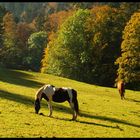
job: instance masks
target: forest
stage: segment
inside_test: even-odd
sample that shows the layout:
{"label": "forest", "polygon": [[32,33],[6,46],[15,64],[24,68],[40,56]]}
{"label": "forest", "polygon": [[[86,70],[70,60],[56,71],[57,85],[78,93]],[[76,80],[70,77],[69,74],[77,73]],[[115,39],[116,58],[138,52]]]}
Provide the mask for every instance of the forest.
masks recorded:
{"label": "forest", "polygon": [[126,84],[127,88],[136,89],[140,88],[140,2],[64,2],[36,2],[32,3],[28,2],[0,2],[0,67],[5,67],[11,69],[16,69],[33,71],[56,75],[85,82],[87,83],[114,87],[116,81],[122,79]]}

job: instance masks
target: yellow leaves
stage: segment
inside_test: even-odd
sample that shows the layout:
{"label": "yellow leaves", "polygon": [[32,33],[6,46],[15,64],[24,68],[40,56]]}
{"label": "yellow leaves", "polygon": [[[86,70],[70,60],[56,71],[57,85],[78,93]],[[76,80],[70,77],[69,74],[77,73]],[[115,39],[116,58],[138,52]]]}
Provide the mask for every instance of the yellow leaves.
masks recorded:
{"label": "yellow leaves", "polygon": [[134,13],[131,17],[131,19],[127,22],[127,26],[126,24],[123,34],[124,32],[123,39],[129,39],[133,37],[134,36],[139,37],[140,39],[140,12],[138,12]]}
{"label": "yellow leaves", "polygon": [[15,32],[16,28],[16,24],[14,20],[13,14],[9,13],[6,13],[4,17],[3,16],[4,30],[5,30],[4,34],[5,34],[12,38],[13,36],[13,40],[16,34]]}

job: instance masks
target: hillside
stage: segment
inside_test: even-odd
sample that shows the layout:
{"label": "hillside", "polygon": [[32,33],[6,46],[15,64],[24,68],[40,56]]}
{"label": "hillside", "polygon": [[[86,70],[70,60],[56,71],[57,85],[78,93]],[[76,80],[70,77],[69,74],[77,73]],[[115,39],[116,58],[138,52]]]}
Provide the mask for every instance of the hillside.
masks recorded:
{"label": "hillside", "polygon": [[[92,138],[101,137],[140,137],[140,92],[138,91],[126,90],[126,100],[121,100],[116,88],[112,88],[102,87],[72,80],[64,78],[46,74],[18,70],[14,70],[2,69],[0,67],[0,137],[65,137],[75,138],[82,137],[88,137]],[[40,87],[46,83],[48,84],[52,84],[58,87],[71,87],[77,90],[78,94],[78,98],[80,110],[80,116],[78,116],[77,121],[70,121],[72,116],[71,111],[67,102],[61,103],[53,103],[53,118],[47,117],[48,111],[47,103],[44,99],[42,101],[40,113],[41,112],[45,115],[38,115],[34,113],[34,98],[36,90]]]}

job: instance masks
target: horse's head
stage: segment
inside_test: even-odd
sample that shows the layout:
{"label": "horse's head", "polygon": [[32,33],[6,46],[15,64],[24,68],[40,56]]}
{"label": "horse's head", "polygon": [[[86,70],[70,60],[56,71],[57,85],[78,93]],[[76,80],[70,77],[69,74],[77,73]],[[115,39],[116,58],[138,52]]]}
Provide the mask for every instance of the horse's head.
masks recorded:
{"label": "horse's head", "polygon": [[35,108],[35,112],[37,115],[40,109],[40,102],[38,98],[35,100],[34,106]]}

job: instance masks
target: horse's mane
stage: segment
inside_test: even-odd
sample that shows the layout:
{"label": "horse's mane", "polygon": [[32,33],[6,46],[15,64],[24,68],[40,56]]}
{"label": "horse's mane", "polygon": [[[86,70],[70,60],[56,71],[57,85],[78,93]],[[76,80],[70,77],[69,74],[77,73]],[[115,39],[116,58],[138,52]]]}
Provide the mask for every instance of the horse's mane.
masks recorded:
{"label": "horse's mane", "polygon": [[45,86],[44,84],[44,86],[38,89],[35,95],[35,99],[38,99],[36,98],[41,99],[41,95],[43,90]]}

